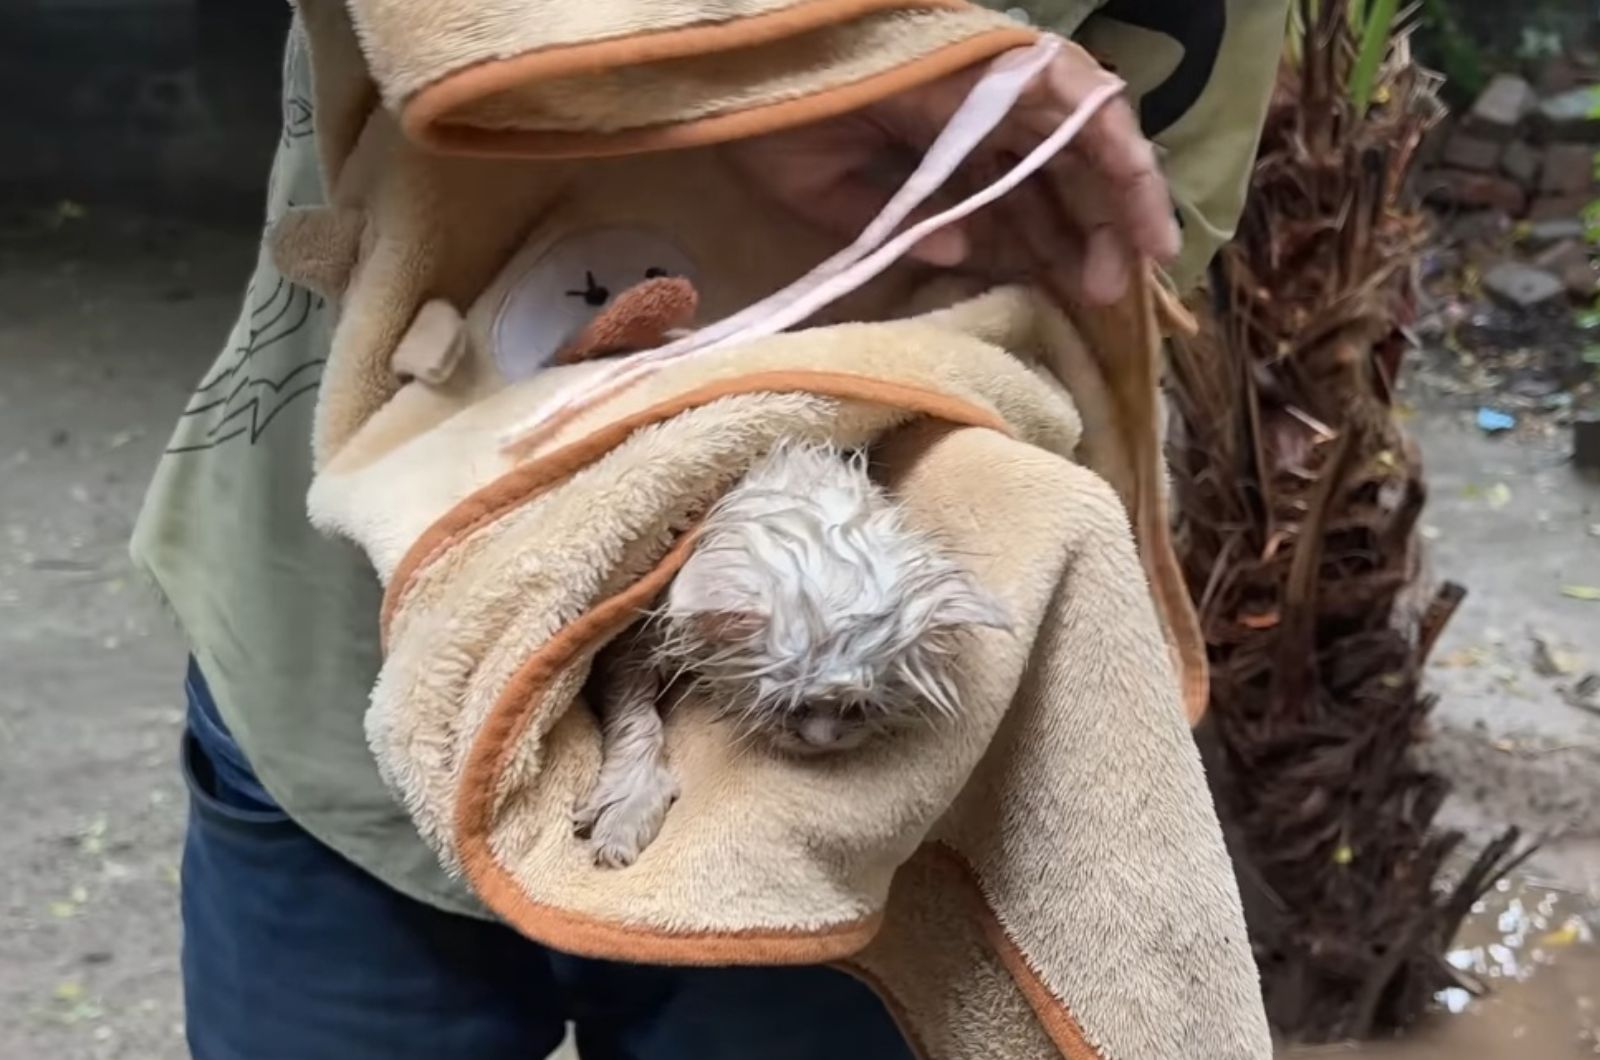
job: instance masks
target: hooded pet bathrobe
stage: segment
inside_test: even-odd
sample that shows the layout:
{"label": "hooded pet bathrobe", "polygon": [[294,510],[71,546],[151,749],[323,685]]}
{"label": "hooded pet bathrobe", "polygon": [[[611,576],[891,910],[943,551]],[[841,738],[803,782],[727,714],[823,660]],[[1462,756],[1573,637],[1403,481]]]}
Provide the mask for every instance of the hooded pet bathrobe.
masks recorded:
{"label": "hooded pet bathrobe", "polygon": [[[879,990],[918,1052],[931,1059],[1267,1060],[1271,1051],[1235,887],[1187,723],[1204,703],[1203,655],[1166,532],[1155,393],[1159,334],[1181,317],[1153,278],[1113,308],[1085,312],[1028,289],[969,290],[962,279],[895,265],[780,334],[737,336],[607,390],[624,360],[587,355],[652,347],[763,302],[840,248],[755,195],[719,152],[718,142],[833,113],[1036,40],[1017,23],[962,3],[853,0],[594,1],[496,0],[305,0],[332,206],[289,212],[271,235],[284,274],[338,302],[340,315],[318,408],[312,520],[362,545],[384,583],[385,662],[368,711],[368,734],[381,770],[442,860],[520,932],[570,953],[656,963],[841,963]],[[692,547],[695,521],[772,444],[794,438],[871,448],[875,468],[914,524],[932,531],[1006,606],[1016,628],[975,634],[961,657],[959,719],[828,759],[799,762],[738,747],[708,705],[682,701],[667,714],[668,758],[684,789],[656,842],[627,870],[596,868],[568,818],[599,764],[598,725],[580,697],[593,655],[656,598]]]}

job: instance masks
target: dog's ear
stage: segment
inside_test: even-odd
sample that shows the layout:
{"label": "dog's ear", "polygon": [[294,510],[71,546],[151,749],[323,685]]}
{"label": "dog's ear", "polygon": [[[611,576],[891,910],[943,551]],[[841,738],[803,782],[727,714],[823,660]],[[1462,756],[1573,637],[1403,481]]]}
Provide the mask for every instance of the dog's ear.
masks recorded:
{"label": "dog's ear", "polygon": [[695,553],[684,565],[672,582],[666,602],[666,613],[669,620],[679,624],[698,641],[709,643],[726,643],[750,639],[760,634],[768,625],[769,617],[754,606],[757,602],[736,591],[731,580],[703,553]]}
{"label": "dog's ear", "polygon": [[972,627],[1008,630],[1012,628],[1012,621],[1001,602],[981,586],[971,574],[963,569],[952,566],[947,576],[939,580],[933,589],[934,600],[926,622],[927,628],[934,630],[948,630],[961,627]]}

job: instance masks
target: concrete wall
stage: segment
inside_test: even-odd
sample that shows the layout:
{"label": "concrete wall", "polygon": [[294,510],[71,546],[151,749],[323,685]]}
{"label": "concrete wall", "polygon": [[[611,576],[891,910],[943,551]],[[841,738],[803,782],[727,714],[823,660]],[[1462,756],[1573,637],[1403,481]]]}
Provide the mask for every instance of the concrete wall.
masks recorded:
{"label": "concrete wall", "polygon": [[0,202],[8,206],[53,203],[62,199],[183,213],[191,216],[245,218],[258,214],[268,166],[279,129],[277,87],[288,8],[284,0],[0,0],[0,97],[7,101],[0,113]]}

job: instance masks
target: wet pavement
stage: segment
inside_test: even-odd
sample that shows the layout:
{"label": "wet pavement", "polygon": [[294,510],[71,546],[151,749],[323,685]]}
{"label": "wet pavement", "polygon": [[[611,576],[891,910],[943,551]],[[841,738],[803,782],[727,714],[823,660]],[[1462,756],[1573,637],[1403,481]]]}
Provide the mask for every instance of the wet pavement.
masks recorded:
{"label": "wet pavement", "polygon": [[1600,1056],[1600,910],[1572,892],[1520,878],[1504,881],[1478,904],[1447,957],[1467,985],[1441,992],[1439,1014],[1407,1038],[1393,1042],[1292,1049],[1282,1052],[1283,1060],[1572,1060]]}

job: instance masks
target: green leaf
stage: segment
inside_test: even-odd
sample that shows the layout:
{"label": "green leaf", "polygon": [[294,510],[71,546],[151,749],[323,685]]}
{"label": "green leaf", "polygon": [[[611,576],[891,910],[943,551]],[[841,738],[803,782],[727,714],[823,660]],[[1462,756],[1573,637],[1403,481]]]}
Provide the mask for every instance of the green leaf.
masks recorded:
{"label": "green leaf", "polygon": [[1573,599],[1590,602],[1600,602],[1600,586],[1580,585],[1567,585],[1562,588],[1561,592],[1563,596]]}
{"label": "green leaf", "polygon": [[1351,76],[1350,96],[1358,116],[1365,116],[1370,103],[1378,70],[1390,46],[1390,36],[1399,0],[1374,0],[1363,30],[1360,48]]}

